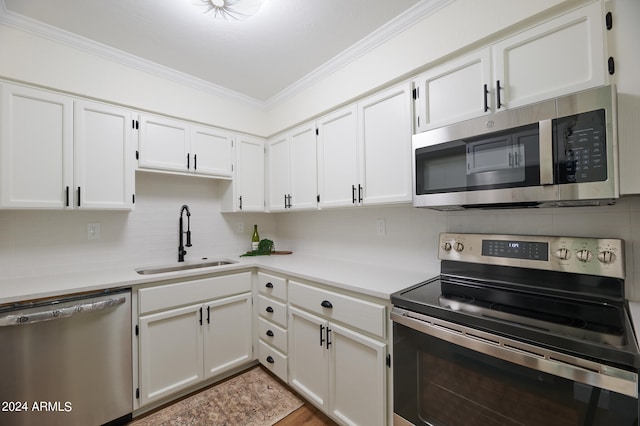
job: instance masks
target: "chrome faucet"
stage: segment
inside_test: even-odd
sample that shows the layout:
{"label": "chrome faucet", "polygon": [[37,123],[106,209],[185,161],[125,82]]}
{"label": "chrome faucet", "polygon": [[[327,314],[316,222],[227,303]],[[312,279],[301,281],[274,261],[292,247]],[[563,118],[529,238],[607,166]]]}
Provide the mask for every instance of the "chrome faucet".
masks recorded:
{"label": "chrome faucet", "polygon": [[[188,205],[184,204],[180,209],[179,228],[179,237],[178,258],[178,262],[184,262],[184,256],[187,252],[185,249],[185,245],[183,245],[183,234],[186,234],[186,247],[192,247],[191,241],[190,220],[190,213]],[[186,209],[187,221],[187,231],[183,231],[183,214]]]}

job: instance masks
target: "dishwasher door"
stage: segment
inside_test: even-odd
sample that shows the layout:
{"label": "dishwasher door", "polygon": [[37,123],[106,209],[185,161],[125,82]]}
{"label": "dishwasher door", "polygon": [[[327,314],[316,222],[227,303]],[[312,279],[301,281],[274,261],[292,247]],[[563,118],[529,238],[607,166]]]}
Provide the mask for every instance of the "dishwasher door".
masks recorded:
{"label": "dishwasher door", "polygon": [[131,289],[105,292],[0,308],[0,425],[82,425],[123,424],[130,419],[133,408],[132,373],[132,344]]}

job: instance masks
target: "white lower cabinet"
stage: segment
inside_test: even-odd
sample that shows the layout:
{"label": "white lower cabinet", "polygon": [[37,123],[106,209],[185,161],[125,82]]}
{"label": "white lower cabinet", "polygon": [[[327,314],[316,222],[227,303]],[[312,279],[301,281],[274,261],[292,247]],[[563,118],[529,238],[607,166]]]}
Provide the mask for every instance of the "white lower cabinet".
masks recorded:
{"label": "white lower cabinet", "polygon": [[141,406],[162,399],[205,380],[247,363],[253,359],[252,340],[252,309],[251,272],[246,272],[226,276],[214,277],[141,289],[138,293],[139,311],[138,325],[139,361],[139,402]]}
{"label": "white lower cabinet", "polygon": [[284,277],[258,272],[258,335],[259,339],[258,350],[258,358],[259,362],[282,380],[287,382],[287,368],[288,364],[287,347],[288,332],[287,327],[287,281]]}
{"label": "white lower cabinet", "polygon": [[[384,338],[372,338],[339,321],[355,312],[365,316],[362,320],[367,323],[381,321],[385,324],[384,318],[378,318],[377,313],[368,316],[367,309],[360,309],[360,300],[329,291],[320,290],[305,284],[290,282],[289,287],[289,344],[289,384],[298,392],[341,424],[350,425],[385,425],[387,420],[387,368],[386,361],[387,343]],[[295,307],[306,304],[317,306],[308,310]],[[366,307],[373,304],[361,301]],[[374,324],[373,329],[379,328]]]}

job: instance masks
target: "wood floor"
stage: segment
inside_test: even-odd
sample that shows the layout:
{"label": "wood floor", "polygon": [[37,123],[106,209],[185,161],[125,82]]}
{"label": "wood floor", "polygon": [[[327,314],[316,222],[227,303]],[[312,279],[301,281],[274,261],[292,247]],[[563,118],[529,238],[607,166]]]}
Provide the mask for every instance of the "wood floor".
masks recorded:
{"label": "wood floor", "polygon": [[337,424],[313,406],[307,403],[304,404],[304,405],[286,417],[275,424],[275,426],[333,426]]}

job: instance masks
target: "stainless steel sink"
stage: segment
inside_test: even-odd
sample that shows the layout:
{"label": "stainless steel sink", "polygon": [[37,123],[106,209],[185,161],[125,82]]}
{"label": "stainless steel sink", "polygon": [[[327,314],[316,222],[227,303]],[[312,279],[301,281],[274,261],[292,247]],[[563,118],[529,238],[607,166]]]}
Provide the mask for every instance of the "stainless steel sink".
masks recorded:
{"label": "stainless steel sink", "polygon": [[175,272],[194,269],[213,267],[227,265],[237,263],[237,261],[226,259],[217,259],[215,260],[210,260],[194,263],[184,263],[164,266],[152,267],[148,267],[136,269],[136,273],[143,275],[156,274],[170,272]]}

